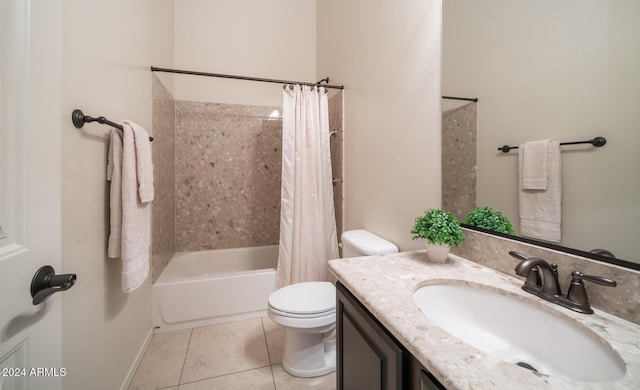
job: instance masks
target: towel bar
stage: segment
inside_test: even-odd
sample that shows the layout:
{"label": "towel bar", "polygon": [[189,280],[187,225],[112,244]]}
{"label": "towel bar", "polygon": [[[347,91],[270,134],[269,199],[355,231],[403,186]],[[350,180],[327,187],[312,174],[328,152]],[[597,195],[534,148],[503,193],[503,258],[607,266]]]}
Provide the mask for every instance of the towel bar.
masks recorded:
{"label": "towel bar", "polygon": [[[591,144],[595,147],[600,147],[605,145],[607,141],[604,137],[596,137],[592,139],[585,141],[563,142],[559,145],[568,145],[583,144],[587,144],[587,143]],[[520,146],[513,146],[505,145],[497,149],[504,153],[508,153],[512,149],[518,149]]]}
{"label": "towel bar", "polygon": [[[116,123],[110,121],[103,116],[95,118],[90,116],[86,116],[81,110],[75,109],[72,113],[72,122],[76,128],[82,128],[85,123],[96,122],[101,124],[105,124],[118,129],[123,130],[122,126]],[[153,137],[149,137],[149,141],[153,141]]]}

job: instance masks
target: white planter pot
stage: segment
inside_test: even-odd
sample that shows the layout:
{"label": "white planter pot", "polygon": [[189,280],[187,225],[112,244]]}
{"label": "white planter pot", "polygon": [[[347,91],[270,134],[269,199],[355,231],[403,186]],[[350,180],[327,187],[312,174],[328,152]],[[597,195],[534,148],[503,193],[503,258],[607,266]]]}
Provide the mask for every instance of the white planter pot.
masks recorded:
{"label": "white planter pot", "polygon": [[427,242],[426,247],[428,259],[432,262],[439,263],[443,263],[447,260],[449,252],[450,246],[445,244],[431,244]]}

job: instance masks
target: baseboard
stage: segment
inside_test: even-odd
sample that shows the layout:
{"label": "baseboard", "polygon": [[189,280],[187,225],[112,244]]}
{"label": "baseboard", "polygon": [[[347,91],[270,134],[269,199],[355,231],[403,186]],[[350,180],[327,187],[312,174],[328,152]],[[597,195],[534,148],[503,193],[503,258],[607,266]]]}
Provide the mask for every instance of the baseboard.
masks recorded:
{"label": "baseboard", "polygon": [[130,368],[120,389],[121,390],[127,390],[129,387],[147,348],[150,343],[153,336],[153,329],[150,329],[137,354]]}

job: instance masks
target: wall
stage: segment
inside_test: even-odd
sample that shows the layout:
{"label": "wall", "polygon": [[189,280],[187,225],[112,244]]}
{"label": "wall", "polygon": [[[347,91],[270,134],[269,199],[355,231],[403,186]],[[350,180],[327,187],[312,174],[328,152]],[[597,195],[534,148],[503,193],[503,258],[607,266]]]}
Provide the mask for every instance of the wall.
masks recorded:
{"label": "wall", "polygon": [[563,206],[563,245],[588,250],[598,247],[610,249],[620,258],[638,261],[637,226],[640,221],[640,182],[638,178],[640,134],[640,112],[637,108],[640,97],[640,22],[640,2],[627,0],[603,1],[493,1],[447,0],[444,9],[443,42],[443,94],[448,95],[478,97],[478,204],[503,209],[517,228],[519,224],[517,185],[518,152],[503,154],[496,149],[503,145],[518,145],[530,140],[550,138],[562,141],[586,140],[598,136],[605,136],[609,143],[600,149],[586,145],[562,147]]}
{"label": "wall", "polygon": [[420,248],[422,243],[409,239],[415,218],[428,208],[441,207],[441,167],[440,158],[441,142],[440,39],[441,1],[408,2],[323,0],[317,2],[317,43],[318,75],[329,75],[332,83],[345,85],[344,98],[344,153],[345,229],[365,228],[397,244],[403,250]]}
{"label": "wall", "polygon": [[152,74],[152,127],[154,135],[152,154],[154,169],[154,179],[155,195],[152,207],[152,247],[151,251],[152,283],[156,280],[175,252],[176,248],[175,239],[176,232],[175,165],[175,148],[176,104],[175,100],[169,91],[155,74]]}
{"label": "wall", "polygon": [[[262,1],[258,0],[181,0],[175,2],[175,68],[207,72],[299,81],[316,81],[315,20],[315,1],[285,0]],[[282,102],[281,86],[276,84],[181,75],[176,75],[174,95],[177,100],[270,106],[280,106]]]}
{"label": "wall", "polygon": [[151,305],[150,280],[132,294],[121,293],[120,260],[108,259],[106,253],[108,226],[108,185],[105,179],[109,127],[90,123],[81,130],[74,128],[69,117],[74,108],[80,108],[88,115],[96,116],[103,115],[113,121],[128,118],[151,130],[151,75],[148,68],[153,63],[171,64],[173,56],[173,0],[119,0],[106,2],[95,0],[64,0],[63,4],[62,109],[64,120],[62,127],[62,243],[63,272],[77,273],[78,280],[74,288],[62,296],[62,359],[67,372],[62,388],[71,390],[88,388],[110,390],[121,388],[130,368],[151,330]]}

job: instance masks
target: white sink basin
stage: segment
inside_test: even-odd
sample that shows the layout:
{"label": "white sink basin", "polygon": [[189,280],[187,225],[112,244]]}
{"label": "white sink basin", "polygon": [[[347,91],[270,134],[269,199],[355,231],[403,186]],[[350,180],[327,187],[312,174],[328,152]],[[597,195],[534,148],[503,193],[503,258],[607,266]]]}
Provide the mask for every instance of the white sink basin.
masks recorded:
{"label": "white sink basin", "polygon": [[553,376],[562,376],[575,380],[587,382],[612,382],[624,376],[626,369],[626,365],[619,355],[602,339],[588,329],[580,329],[578,325],[511,297],[479,287],[447,283],[425,285],[414,292],[414,300],[427,318],[458,339],[488,354],[506,361],[525,367],[529,366],[541,374]]}

